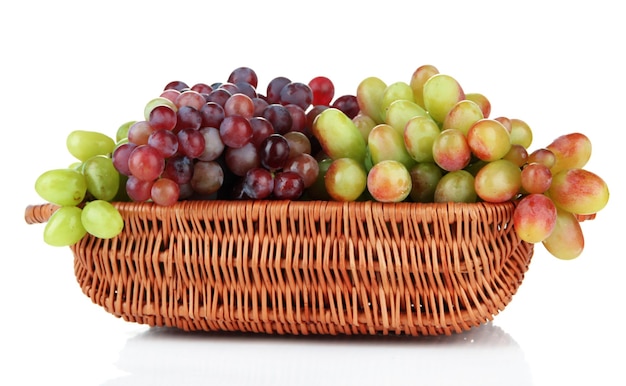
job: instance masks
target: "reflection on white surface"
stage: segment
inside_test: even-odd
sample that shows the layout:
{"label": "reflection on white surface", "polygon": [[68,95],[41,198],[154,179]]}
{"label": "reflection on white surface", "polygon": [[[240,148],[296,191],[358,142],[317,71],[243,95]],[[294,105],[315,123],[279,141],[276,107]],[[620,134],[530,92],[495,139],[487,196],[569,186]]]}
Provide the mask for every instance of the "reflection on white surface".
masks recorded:
{"label": "reflection on white surface", "polygon": [[328,383],[342,385],[361,385],[368,384],[385,385],[415,383],[431,385],[532,385],[530,371],[523,352],[514,339],[498,327],[490,323],[461,334],[438,337],[375,337],[277,336],[228,333],[190,333],[168,328],[152,328],[128,340],[116,364],[119,370],[128,374],[106,382],[105,386],[166,385],[224,384],[233,385],[253,384],[258,385],[296,385]]}

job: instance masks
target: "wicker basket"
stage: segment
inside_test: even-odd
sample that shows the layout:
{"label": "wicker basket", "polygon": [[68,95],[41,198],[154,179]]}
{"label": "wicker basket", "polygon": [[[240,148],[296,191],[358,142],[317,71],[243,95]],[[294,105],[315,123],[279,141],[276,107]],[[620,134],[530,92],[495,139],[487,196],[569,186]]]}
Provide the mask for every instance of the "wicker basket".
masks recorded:
{"label": "wicker basket", "polygon": [[[85,295],[108,312],[127,321],[154,326],[171,326],[186,330],[254,332],[276,334],[447,335],[464,331],[489,321],[507,305],[523,280],[533,254],[533,245],[520,241],[511,225],[515,203],[489,204],[439,204],[302,201],[182,201],[171,207],[162,207],[148,203],[114,203],[125,219],[125,228],[118,237],[107,240],[86,236],[73,247],[75,275]],[[29,223],[44,223],[56,209],[55,205],[43,204],[26,207],[25,219]]]}

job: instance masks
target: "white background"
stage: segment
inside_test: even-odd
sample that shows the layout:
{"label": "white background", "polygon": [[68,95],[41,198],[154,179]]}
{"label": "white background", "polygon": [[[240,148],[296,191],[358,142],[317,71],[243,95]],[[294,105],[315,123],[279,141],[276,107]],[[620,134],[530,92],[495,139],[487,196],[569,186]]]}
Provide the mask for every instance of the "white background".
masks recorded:
{"label": "white background", "polygon": [[[498,385],[625,384],[623,323],[625,263],[623,219],[625,68],[623,14],[618,2],[604,1],[541,2],[451,1],[411,2],[397,0],[349,2],[319,0],[309,3],[266,1],[81,2],[60,0],[11,2],[0,5],[0,96],[2,135],[3,258],[0,267],[0,353],[0,384],[133,385],[253,384],[257,385],[352,384]],[[522,118],[534,129],[533,149],[544,146],[559,135],[580,130],[591,138],[595,150],[586,168],[604,177],[611,190],[611,201],[594,221],[583,223],[587,246],[582,256],[573,261],[558,261],[538,245],[529,272],[510,305],[489,324],[462,335],[438,339],[302,338],[183,333],[127,323],[108,314],[83,295],[74,278],[70,249],[49,247],[42,242],[43,225],[25,225],[23,212],[27,205],[41,202],[32,185],[41,172],[73,162],[64,146],[66,134],[78,128],[114,134],[120,123],[141,118],[144,103],[159,93],[167,82],[180,79],[190,83],[224,81],[234,67],[251,66],[259,75],[261,88],[276,75],[304,82],[320,74],[334,79],[338,95],[355,92],[358,81],[376,75],[388,83],[408,80],[417,66],[428,63],[455,77],[467,92],[482,92],[492,101],[492,115]]]}

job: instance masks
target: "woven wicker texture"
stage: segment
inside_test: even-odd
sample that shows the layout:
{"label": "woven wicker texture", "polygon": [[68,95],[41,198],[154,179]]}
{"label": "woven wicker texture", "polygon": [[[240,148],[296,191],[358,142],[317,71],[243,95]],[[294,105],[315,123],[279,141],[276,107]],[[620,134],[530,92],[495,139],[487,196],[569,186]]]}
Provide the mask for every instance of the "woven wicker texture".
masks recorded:
{"label": "woven wicker texture", "polygon": [[[127,321],[156,326],[172,326],[185,330],[259,332],[277,334],[368,334],[445,335],[464,331],[489,321],[508,304],[522,282],[533,253],[533,245],[519,240],[511,225],[514,203],[492,204],[434,204],[357,202],[239,201],[182,201],[170,208],[146,203],[115,203],[125,219],[125,230],[116,238],[104,240],[88,236],[72,247],[76,278],[84,293],[108,312]],[[52,204],[28,206],[25,217],[28,223],[46,222],[55,209]]]}

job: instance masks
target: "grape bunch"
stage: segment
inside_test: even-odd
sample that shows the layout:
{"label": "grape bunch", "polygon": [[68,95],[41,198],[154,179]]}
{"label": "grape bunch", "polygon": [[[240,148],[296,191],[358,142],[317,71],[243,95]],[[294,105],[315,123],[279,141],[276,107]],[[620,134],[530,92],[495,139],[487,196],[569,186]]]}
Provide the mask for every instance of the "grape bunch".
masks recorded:
{"label": "grape bunch", "polygon": [[116,144],[113,139],[104,134],[92,131],[76,130],[69,134],[66,141],[67,149],[78,161],[67,167],[47,170],[38,177],[35,183],[35,191],[45,200],[59,206],[49,219],[44,230],[44,240],[47,244],[55,246],[66,246],[74,244],[80,240],[88,233],[103,239],[115,237],[123,229],[123,218],[110,201],[125,199],[119,189],[122,177],[113,164],[110,156]]}
{"label": "grape bunch", "polygon": [[[189,85],[182,81],[171,81],[144,106],[142,120],[127,121],[117,129],[115,140],[94,132],[83,132],[82,144],[67,145],[81,162],[75,169],[49,172],[69,187],[64,193],[71,199],[51,197],[60,190],[44,175],[37,188],[44,198],[67,208],[64,223],[58,227],[56,244],[72,244],[85,234],[76,217],[94,202],[124,201],[147,202],[167,206],[182,200],[222,199],[227,200],[331,200],[342,201],[373,200],[381,202],[516,202],[512,223],[521,240],[531,243],[541,243],[556,257],[566,259],[577,257],[582,252],[584,241],[579,221],[593,217],[606,206],[609,196],[608,185],[599,176],[584,168],[591,155],[591,141],[582,133],[572,133],[561,136],[543,147],[531,151],[533,134],[529,125],[521,119],[502,116],[491,118],[491,101],[484,94],[466,92],[455,78],[428,64],[417,68],[407,81],[386,82],[374,76],[363,79],[357,86],[354,95],[335,96],[334,84],[328,77],[318,76],[305,83],[281,76],[271,79],[262,93],[256,72],[248,67],[237,67],[222,81]],[[102,237],[109,237],[120,229],[109,226]]]}

